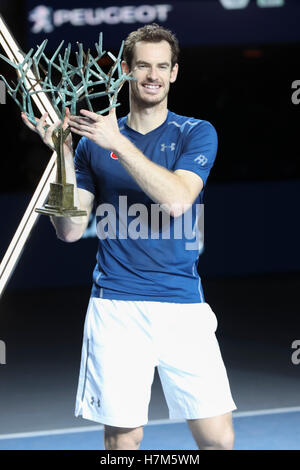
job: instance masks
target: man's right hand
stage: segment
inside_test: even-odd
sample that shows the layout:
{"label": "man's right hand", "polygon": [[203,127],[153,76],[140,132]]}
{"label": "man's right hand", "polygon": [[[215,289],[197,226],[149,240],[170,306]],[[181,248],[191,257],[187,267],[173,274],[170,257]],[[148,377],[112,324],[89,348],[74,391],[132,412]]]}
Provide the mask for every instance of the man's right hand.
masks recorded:
{"label": "man's right hand", "polygon": [[[21,115],[23,121],[27,127],[31,130],[35,132],[40,136],[42,140],[50,149],[54,151],[55,149],[52,137],[52,134],[59,125],[61,125],[61,120],[49,126],[46,122],[48,116],[47,112],[42,115],[40,119],[36,118],[37,124],[36,126],[31,123],[27,118],[26,113],[22,112]],[[64,144],[71,153],[73,152],[72,143],[72,137],[70,133],[66,140]],[[70,116],[70,112],[69,108],[66,108],[64,121],[62,126],[64,130],[68,127],[67,123]]]}

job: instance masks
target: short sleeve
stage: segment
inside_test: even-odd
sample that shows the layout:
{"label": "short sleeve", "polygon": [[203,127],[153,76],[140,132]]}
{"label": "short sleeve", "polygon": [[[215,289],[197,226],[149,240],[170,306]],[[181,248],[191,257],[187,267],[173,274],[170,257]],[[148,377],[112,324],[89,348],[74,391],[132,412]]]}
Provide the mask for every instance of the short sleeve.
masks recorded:
{"label": "short sleeve", "polygon": [[90,192],[95,195],[96,194],[96,190],[93,175],[90,166],[90,152],[88,149],[88,140],[85,138],[81,138],[77,146],[75,153],[74,161],[76,177],[77,184],[78,188],[84,189]]}
{"label": "short sleeve", "polygon": [[214,163],[216,157],[218,145],[218,140],[217,133],[213,125],[207,121],[201,121],[191,127],[185,137],[182,152],[177,161],[176,162],[174,170],[182,169],[191,171],[200,176],[203,181],[204,186],[205,185],[211,169]]}

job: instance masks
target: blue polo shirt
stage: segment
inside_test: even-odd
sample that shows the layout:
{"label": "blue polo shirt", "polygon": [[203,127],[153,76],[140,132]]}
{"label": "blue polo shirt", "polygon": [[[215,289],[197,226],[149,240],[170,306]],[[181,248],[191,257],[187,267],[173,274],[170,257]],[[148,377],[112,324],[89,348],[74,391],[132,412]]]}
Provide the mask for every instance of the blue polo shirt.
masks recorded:
{"label": "blue polo shirt", "polygon": [[[100,147],[83,136],[78,144],[75,155],[75,166],[78,187],[86,190],[95,195],[97,232],[99,240],[91,296],[109,299],[161,301],[181,303],[205,302],[200,278],[197,267],[203,236],[199,227],[203,208],[203,189],[191,208],[181,217],[173,218],[147,196],[119,161],[117,155]],[[127,116],[118,120],[121,132],[152,161],[172,171],[179,169],[191,171],[200,176],[205,185],[216,156],[217,148],[217,133],[210,122],[178,115],[169,111],[165,122],[144,136],[127,125]]]}

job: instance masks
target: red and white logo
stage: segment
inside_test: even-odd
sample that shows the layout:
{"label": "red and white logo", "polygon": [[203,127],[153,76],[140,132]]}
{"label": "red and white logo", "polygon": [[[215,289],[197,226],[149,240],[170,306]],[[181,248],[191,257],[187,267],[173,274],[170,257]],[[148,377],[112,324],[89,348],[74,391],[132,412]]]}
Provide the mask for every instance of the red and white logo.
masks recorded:
{"label": "red and white logo", "polygon": [[111,151],[110,156],[112,159],[118,159],[117,155],[116,155],[112,152]]}

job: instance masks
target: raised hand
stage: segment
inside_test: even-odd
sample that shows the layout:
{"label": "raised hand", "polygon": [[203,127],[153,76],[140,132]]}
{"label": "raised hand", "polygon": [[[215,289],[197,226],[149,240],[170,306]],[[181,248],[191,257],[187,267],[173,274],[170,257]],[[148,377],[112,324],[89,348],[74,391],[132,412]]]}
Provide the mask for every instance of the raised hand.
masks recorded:
{"label": "raised hand", "polygon": [[71,115],[68,121],[71,131],[77,134],[88,138],[103,148],[112,150],[121,136],[118,125],[115,108],[112,108],[106,116],[102,116],[87,110],[80,110],[81,116],[75,116]]}
{"label": "raised hand", "polygon": [[[35,117],[37,124],[36,126],[29,121],[26,115],[26,113],[22,112],[21,115],[23,121],[27,127],[31,130],[35,132],[40,136],[42,140],[51,150],[55,150],[54,143],[52,137],[53,132],[62,124],[62,128],[65,130],[68,126],[68,121],[70,117],[70,112],[69,108],[66,108],[64,122],[60,121],[55,122],[54,124],[50,125],[46,123],[48,115],[47,112],[42,115],[40,119]],[[69,150],[72,150],[72,138],[70,133],[66,140],[64,144],[66,145]]]}

